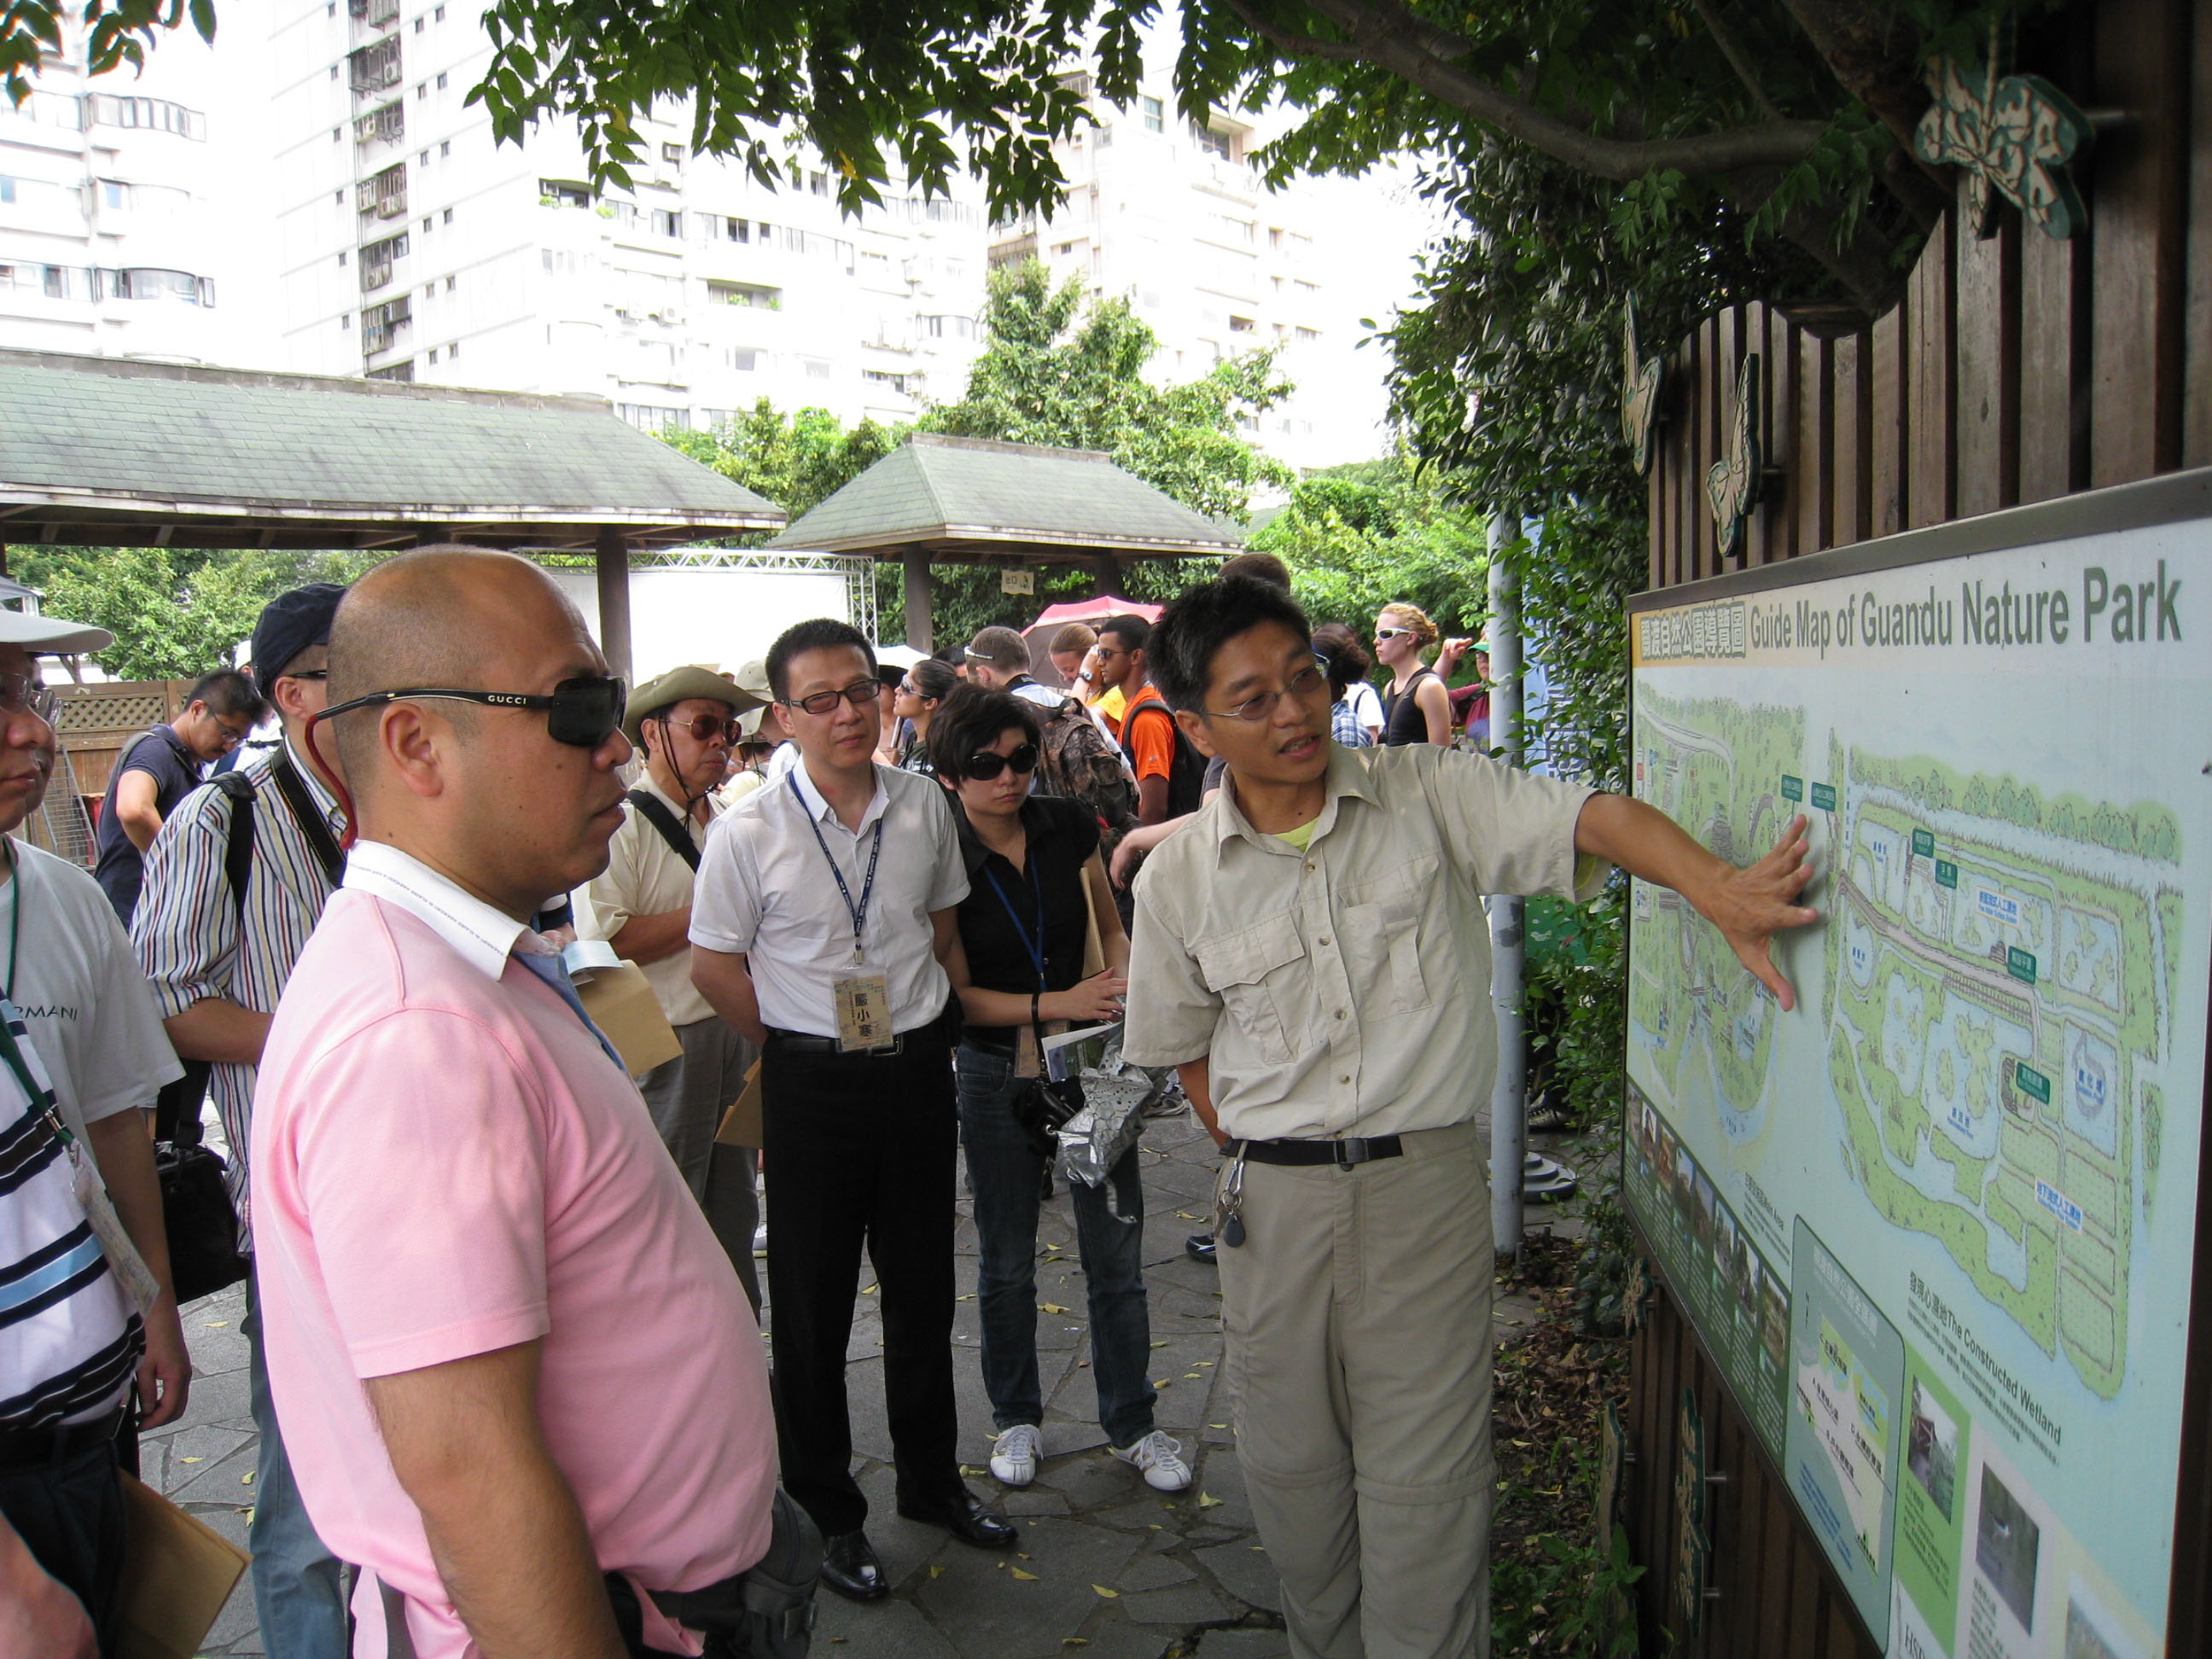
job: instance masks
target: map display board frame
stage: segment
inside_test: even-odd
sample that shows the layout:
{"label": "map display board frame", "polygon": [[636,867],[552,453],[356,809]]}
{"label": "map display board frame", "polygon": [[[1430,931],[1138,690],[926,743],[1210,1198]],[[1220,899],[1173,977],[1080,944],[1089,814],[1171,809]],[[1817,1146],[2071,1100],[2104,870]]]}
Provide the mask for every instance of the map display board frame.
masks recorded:
{"label": "map display board frame", "polygon": [[1732,863],[1751,863],[1799,813],[1808,817],[1820,923],[1775,942],[1797,1006],[1788,1012],[1676,894],[1636,881],[1631,890],[1623,1189],[1632,1220],[1879,1650],[1895,1659],[2157,1659],[2165,1653],[2185,1446],[2202,1447],[2206,1378],[2191,1374],[2191,1305],[2210,1287],[2197,1272],[2212,995],[2212,471],[2085,494],[1641,595],[1630,604],[1632,789]]}

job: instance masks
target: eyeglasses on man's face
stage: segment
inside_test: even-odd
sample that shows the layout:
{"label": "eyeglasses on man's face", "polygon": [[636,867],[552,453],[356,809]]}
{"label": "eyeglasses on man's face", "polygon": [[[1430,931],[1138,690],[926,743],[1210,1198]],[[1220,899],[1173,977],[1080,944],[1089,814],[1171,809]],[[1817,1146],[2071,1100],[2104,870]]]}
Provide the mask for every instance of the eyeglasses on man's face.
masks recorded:
{"label": "eyeglasses on man's face", "polygon": [[0,673],[0,709],[9,714],[28,714],[52,727],[59,714],[58,692],[42,684],[35,674]]}
{"label": "eyeglasses on man's face", "polygon": [[1281,698],[1291,697],[1301,703],[1311,702],[1327,690],[1327,679],[1318,665],[1309,665],[1294,673],[1284,689],[1257,693],[1227,710],[1204,710],[1209,717],[1232,719],[1254,724],[1269,719]]}
{"label": "eyeglasses on man's face", "polygon": [[665,713],[656,717],[660,724],[669,730],[684,732],[696,743],[708,744],[719,738],[726,744],[734,744],[738,739],[740,733],[739,723],[734,716],[720,717],[702,714],[679,724]]}
{"label": "eyeglasses on man's face", "polygon": [[252,726],[248,725],[243,727],[237,726],[216,715],[214,720],[221,734],[222,747],[227,751],[237,748],[252,735]]}
{"label": "eyeglasses on man's face", "polygon": [[841,700],[858,708],[864,708],[877,701],[882,689],[878,681],[872,677],[854,682],[840,690],[823,691],[802,698],[780,700],[785,707],[795,708],[817,717],[832,714]]}

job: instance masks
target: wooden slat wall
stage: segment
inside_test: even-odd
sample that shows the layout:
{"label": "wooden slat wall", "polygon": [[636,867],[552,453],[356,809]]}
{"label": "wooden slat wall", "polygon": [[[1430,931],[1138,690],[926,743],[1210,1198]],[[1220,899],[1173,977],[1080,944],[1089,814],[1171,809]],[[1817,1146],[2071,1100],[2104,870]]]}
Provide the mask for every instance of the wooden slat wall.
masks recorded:
{"label": "wooden slat wall", "polygon": [[[1818,338],[1767,306],[1750,304],[1706,319],[1673,355],[1670,404],[1649,485],[1651,583],[1662,587],[1720,573],[1704,476],[1727,442],[1741,354],[1761,354],[1765,455],[1786,477],[1765,493],[1728,569],[1775,562],[1893,532],[2212,462],[2212,0],[2083,0],[2068,17],[2063,61],[2022,65],[2050,76],[2084,108],[2111,115],[2080,178],[2092,219],[2087,234],[2062,244],[2002,210],[1998,235],[1984,241],[1958,212],[1929,242],[1897,309],[1853,335]],[[1663,1289],[1633,1349],[1630,1522],[1638,1559],[1650,1565],[1638,1592],[1651,1653],[1672,1637],[1684,1659],[1876,1659],[1847,1601],[1686,1320]],[[1710,1498],[1716,1598],[1698,1637],[1684,1638],[1670,1611],[1676,1401],[1688,1386],[1705,1414],[1711,1467],[1729,1476]],[[2212,1651],[2212,1562],[2198,1527],[2181,1534],[2169,1653]],[[2183,1489],[2212,1492],[2212,1389],[2196,1389],[2185,1429]],[[2198,1303],[2212,1309],[2212,1267],[2199,1240]],[[2204,1368],[2212,1370],[2212,1333],[2197,1332]]]}

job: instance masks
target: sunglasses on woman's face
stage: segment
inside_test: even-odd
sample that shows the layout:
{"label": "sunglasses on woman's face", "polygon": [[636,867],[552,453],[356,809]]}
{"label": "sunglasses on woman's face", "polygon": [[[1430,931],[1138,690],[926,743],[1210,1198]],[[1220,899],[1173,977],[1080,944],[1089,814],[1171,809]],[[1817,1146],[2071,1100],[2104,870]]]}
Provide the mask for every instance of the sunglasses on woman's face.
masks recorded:
{"label": "sunglasses on woman's face", "polygon": [[1378,627],[1375,631],[1375,637],[1379,641],[1386,641],[1409,635],[1414,631],[1409,629],[1393,627]]}
{"label": "sunglasses on woman's face", "polygon": [[997,779],[1009,766],[1017,775],[1029,775],[1036,770],[1040,757],[1035,744],[1024,743],[1006,757],[991,751],[979,752],[969,757],[962,767],[964,775],[975,781],[989,781]]}

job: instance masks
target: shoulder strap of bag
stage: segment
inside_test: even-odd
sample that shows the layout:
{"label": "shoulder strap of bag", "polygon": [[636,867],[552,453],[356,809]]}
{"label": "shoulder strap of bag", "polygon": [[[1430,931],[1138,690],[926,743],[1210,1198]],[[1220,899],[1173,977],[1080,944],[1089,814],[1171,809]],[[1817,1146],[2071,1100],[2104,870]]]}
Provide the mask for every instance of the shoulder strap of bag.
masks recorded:
{"label": "shoulder strap of bag", "polygon": [[627,799],[654,828],[671,848],[696,872],[701,866],[701,854],[690,836],[664,802],[647,791],[635,789],[628,792]]}
{"label": "shoulder strap of bag", "polygon": [[342,884],[347,861],[343,852],[289,756],[281,752],[269,769],[270,775],[333,888]]}
{"label": "shoulder strap of bag", "polygon": [[[250,779],[235,771],[218,775],[209,782],[231,799],[232,815],[225,845],[223,868],[240,934],[239,950],[243,951],[244,915],[255,838],[255,789]],[[186,1061],[185,1076],[161,1089],[156,1104],[155,1139],[183,1148],[202,1143],[204,1102],[210,1066],[204,1061]]]}

